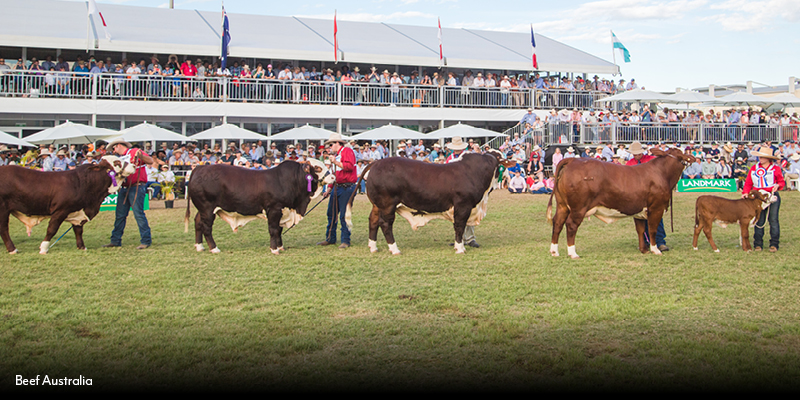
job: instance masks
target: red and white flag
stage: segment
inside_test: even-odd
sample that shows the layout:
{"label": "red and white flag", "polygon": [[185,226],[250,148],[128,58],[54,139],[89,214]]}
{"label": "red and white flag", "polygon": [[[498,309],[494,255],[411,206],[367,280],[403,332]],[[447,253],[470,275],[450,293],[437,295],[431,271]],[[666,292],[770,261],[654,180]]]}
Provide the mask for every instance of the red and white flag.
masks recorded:
{"label": "red and white flag", "polygon": [[532,65],[534,70],[538,70],[538,64],[536,52],[536,46],[532,24],[531,25],[531,33],[532,53]]}
{"label": "red and white flag", "polygon": [[105,20],[102,14],[97,7],[96,0],[88,0],[88,17],[95,15],[99,17],[102,23],[105,36],[107,40],[111,40],[111,37],[107,29],[107,25]]}
{"label": "red and white flag", "polygon": [[444,65],[443,60],[442,36],[442,32],[441,23],[439,18],[437,18],[438,22],[438,31],[439,51],[439,65],[440,69]]}
{"label": "red and white flag", "polygon": [[334,19],[334,43],[335,59],[335,63],[338,63],[339,59],[338,41],[337,34],[338,36],[338,32],[337,19],[336,12],[335,10]]}

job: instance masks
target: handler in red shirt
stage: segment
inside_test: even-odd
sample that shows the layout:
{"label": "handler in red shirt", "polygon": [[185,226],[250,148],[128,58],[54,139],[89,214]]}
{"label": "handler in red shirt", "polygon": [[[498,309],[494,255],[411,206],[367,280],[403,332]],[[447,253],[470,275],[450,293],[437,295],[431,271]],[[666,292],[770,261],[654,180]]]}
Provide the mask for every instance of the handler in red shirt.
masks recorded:
{"label": "handler in red shirt", "polygon": [[122,139],[114,139],[107,147],[123,160],[136,165],[136,172],[128,176],[118,192],[116,211],[116,217],[110,243],[102,247],[121,247],[122,238],[126,224],[128,213],[132,208],[140,233],[140,245],[136,248],[141,250],[149,247],[152,243],[150,228],[143,209],[144,200],[147,195],[147,174],[145,168],[145,164],[155,165],[154,159],[138,148],[132,148],[130,143]]}
{"label": "handler in red shirt", "polygon": [[335,183],[329,192],[330,194],[327,216],[328,220],[326,239],[318,244],[324,246],[336,243],[337,218],[341,226],[341,241],[340,250],[350,247],[350,231],[345,221],[347,205],[352,194],[356,188],[355,184],[358,178],[356,170],[356,158],[353,149],[345,146],[346,142],[339,133],[333,133],[325,144],[331,144],[331,150],[335,155],[329,156],[336,178]]}
{"label": "handler in red shirt", "polygon": [[779,218],[779,210],[781,201],[778,191],[784,189],[786,184],[781,169],[773,160],[779,160],[777,151],[767,146],[762,146],[751,152],[751,155],[758,157],[758,163],[752,166],[748,172],[744,184],[742,198],[746,197],[752,190],[764,190],[774,194],[775,202],[770,204],[769,208],[763,211],[755,225],[753,243],[754,251],[761,251],[763,246],[764,226],[768,220],[770,227],[770,252],[777,252],[779,248],[780,231]]}
{"label": "handler in red shirt", "polygon": [[[633,157],[624,165],[631,166],[642,164],[651,161],[657,157],[646,154],[640,142],[636,141],[631,144],[628,151]],[[659,224],[656,233],[656,245],[661,252],[669,251],[669,248],[666,244],[666,235],[663,223],[663,217]],[[649,243],[649,228],[645,232],[645,238]]]}

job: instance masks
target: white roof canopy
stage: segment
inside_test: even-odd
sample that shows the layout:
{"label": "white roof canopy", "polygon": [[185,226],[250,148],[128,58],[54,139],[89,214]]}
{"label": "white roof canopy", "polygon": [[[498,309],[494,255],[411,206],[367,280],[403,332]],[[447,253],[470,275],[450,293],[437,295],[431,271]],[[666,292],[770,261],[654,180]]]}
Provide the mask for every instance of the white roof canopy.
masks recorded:
{"label": "white roof canopy", "polygon": [[[95,17],[92,38],[97,38],[98,50],[107,51],[209,56],[219,57],[221,12],[140,7],[103,3],[100,7],[112,37],[111,41],[105,39],[100,19]],[[240,14],[228,14],[231,34],[230,59],[238,57],[287,60],[333,61],[333,20]],[[85,2],[45,0],[0,0],[0,46],[85,50],[87,44],[87,7]],[[342,61],[346,63],[424,66],[436,67],[439,63],[437,27],[344,21],[338,20],[338,41]],[[446,67],[523,71],[531,70],[531,34],[464,29],[443,28],[442,37]],[[536,34],[537,56],[541,70],[580,73],[618,73],[619,68],[612,63],[559,42]]]}
{"label": "white roof canopy", "polygon": [[263,135],[259,134],[232,124],[223,124],[213,128],[200,132],[188,138],[188,140],[262,140],[266,141],[267,137]]}
{"label": "white roof canopy", "polygon": [[74,123],[68,121],[57,126],[43,130],[26,138],[28,142],[36,144],[82,144],[91,143],[95,141],[105,139],[111,136],[118,136],[118,132],[102,128],[98,128]]}

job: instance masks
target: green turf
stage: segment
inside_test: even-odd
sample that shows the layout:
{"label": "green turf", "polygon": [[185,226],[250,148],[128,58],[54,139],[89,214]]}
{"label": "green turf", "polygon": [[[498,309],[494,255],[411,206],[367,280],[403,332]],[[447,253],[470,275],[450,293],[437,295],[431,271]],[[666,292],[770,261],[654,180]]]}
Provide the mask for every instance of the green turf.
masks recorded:
{"label": "green turf", "polygon": [[632,219],[606,225],[593,218],[581,225],[576,246],[581,260],[569,260],[563,233],[560,259],[548,255],[551,229],[544,217],[548,196],[494,192],[490,197],[489,216],[475,229],[481,248],[454,255],[452,224],[438,220],[414,232],[403,219],[397,219],[396,236],[402,255],[392,256],[379,233],[379,253],[370,254],[367,247],[367,217],[370,207],[364,195],[357,198],[351,249],[314,246],[325,237],[325,203],[284,236],[286,252],[279,256],[270,254],[266,222],[255,220],[235,234],[219,219],[214,227],[221,254],[196,253],[193,232],[183,234],[183,209],[148,211],[155,245],[139,252],[137,227],[131,215],[122,248],[104,249],[113,226],[113,212],[104,212],[85,227],[86,252],[77,250],[71,232],[46,255],[37,254],[46,226],[37,226],[29,239],[20,223],[12,218],[11,233],[21,254],[0,254],[0,370],[4,389],[14,388],[15,375],[93,378],[93,390],[229,390],[711,390],[797,390],[800,386],[800,271],[797,221],[799,192],[783,193],[781,251],[744,254],[738,247],[738,229],[714,227],[715,239],[722,252],[716,255],[702,236],[698,252],[691,249],[695,194],[675,194],[675,233],[665,219],[671,250],[662,256],[640,255]]}

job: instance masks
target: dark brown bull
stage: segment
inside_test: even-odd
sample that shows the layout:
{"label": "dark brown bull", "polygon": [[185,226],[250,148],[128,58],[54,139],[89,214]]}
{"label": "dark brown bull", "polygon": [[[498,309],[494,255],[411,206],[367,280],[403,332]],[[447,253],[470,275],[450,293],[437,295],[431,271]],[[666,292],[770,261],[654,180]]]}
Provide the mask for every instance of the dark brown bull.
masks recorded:
{"label": "dark brown bull", "polygon": [[[694,157],[676,149],[665,151],[654,149],[650,153],[657,157],[648,163],[632,166],[625,166],[589,158],[566,158],[558,165],[554,190],[547,208],[547,218],[553,225],[550,254],[558,257],[558,242],[560,233],[566,222],[568,253],[573,260],[579,258],[575,249],[575,238],[577,230],[584,218],[593,215],[608,223],[620,218],[634,216],[639,240],[639,248],[642,253],[648,252],[644,237],[645,229],[649,229],[649,238],[655,238],[656,230],[664,212],[668,208],[672,191],[680,178],[685,165],[694,162]],[[655,254],[661,254],[652,240],[649,250]],[[556,202],[556,213],[552,214],[553,197]]]}
{"label": "dark brown bull", "polygon": [[[393,235],[393,225],[396,213],[407,219],[414,230],[433,219],[445,219],[453,222],[455,233],[455,245],[456,253],[465,253],[463,234],[467,224],[477,225],[486,213],[488,202],[488,193],[500,161],[511,166],[515,162],[503,160],[499,151],[485,154],[464,154],[460,160],[446,164],[432,164],[401,157],[393,157],[382,159],[371,164],[363,171],[359,181],[369,175],[366,181],[367,195],[373,206],[369,219],[369,247],[371,252],[377,252],[377,230],[381,228],[390,250],[394,254],[400,253]],[[351,197],[349,209],[353,203]]]}
{"label": "dark brown bull", "polygon": [[0,234],[8,252],[15,255],[17,250],[9,235],[9,220],[11,215],[17,218],[25,225],[30,237],[32,228],[44,220],[50,218],[45,238],[40,247],[40,254],[46,254],[50,246],[50,241],[65,220],[73,225],[78,249],[86,250],[82,236],[84,224],[96,216],[104,199],[119,188],[125,177],[135,171],[133,165],[122,161],[117,156],[104,156],[98,165],[84,164],[73,170],[57,172],[47,172],[29,169],[18,166],[0,166]]}
{"label": "dark brown bull", "polygon": [[740,242],[743,251],[751,251],[752,249],[749,239],[749,225],[758,220],[762,211],[769,203],[771,196],[768,192],[754,190],[749,193],[746,198],[732,200],[710,195],[701,196],[696,199],[695,222],[695,228],[692,245],[694,250],[698,250],[698,240],[700,232],[703,231],[714,251],[720,252],[712,237],[712,225],[716,220],[723,228],[727,224],[738,223],[740,227]]}
{"label": "dark brown bull", "polygon": [[283,228],[288,228],[299,222],[305,214],[310,200],[320,194],[322,185],[333,181],[333,175],[329,175],[326,167],[319,160],[311,160],[309,164],[302,164],[292,161],[286,161],[271,169],[265,170],[253,170],[224,164],[200,166],[193,171],[187,190],[187,206],[185,221],[187,232],[190,213],[190,205],[194,204],[198,210],[195,219],[196,242],[195,247],[197,251],[204,251],[202,243],[204,236],[212,253],[220,253],[212,234],[212,230],[215,217],[219,216],[229,224],[234,232],[250,221],[260,218],[268,221],[271,252],[277,254],[283,250],[282,235]]}

